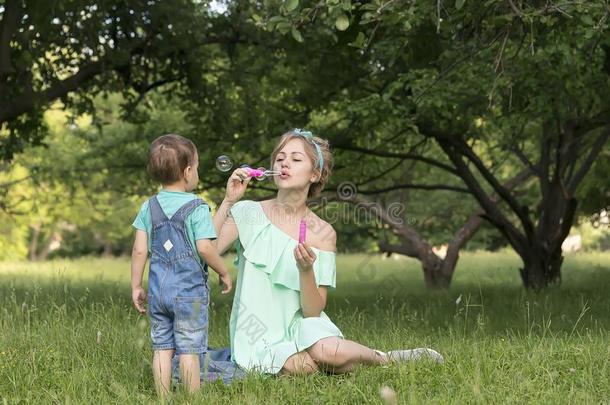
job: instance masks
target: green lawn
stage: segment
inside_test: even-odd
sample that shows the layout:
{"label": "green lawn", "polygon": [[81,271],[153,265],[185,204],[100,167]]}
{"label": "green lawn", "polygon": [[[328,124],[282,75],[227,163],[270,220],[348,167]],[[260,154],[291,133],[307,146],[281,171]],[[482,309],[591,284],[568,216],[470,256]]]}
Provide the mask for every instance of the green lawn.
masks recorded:
{"label": "green lawn", "polygon": [[[337,290],[330,293],[326,312],[348,338],[382,350],[427,346],[444,353],[446,361],[442,366],[425,362],[384,368],[360,368],[350,375],[270,378],[253,375],[230,386],[208,385],[193,399],[176,393],[173,403],[182,403],[382,403],[379,391],[384,385],[394,389],[400,403],[460,403],[469,402],[532,403],[610,403],[610,253],[583,253],[566,257],[562,286],[540,294],[523,291],[518,275],[519,259],[511,253],[465,253],[460,261],[452,288],[448,291],[426,291],[417,261],[361,255],[339,256]],[[141,403],[155,400],[150,364],[147,320],[130,308],[129,264],[127,259],[86,259],[41,263],[0,263],[0,397],[4,402]],[[228,345],[229,297],[220,297],[214,284],[211,308],[210,345]]]}

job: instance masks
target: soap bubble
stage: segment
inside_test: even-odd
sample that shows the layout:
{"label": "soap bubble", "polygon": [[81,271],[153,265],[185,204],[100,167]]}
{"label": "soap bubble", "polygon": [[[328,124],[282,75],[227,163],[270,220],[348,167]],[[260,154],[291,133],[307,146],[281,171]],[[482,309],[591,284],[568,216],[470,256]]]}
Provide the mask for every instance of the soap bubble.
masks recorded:
{"label": "soap bubble", "polygon": [[225,155],[221,155],[217,157],[216,162],[216,168],[221,171],[224,172],[230,171],[233,166],[233,163],[230,157]]}
{"label": "soap bubble", "polygon": [[[258,177],[255,178],[260,181],[267,179],[266,178],[268,177],[264,174]],[[259,167],[258,170],[262,170],[260,171],[265,172],[266,169],[263,167]]]}

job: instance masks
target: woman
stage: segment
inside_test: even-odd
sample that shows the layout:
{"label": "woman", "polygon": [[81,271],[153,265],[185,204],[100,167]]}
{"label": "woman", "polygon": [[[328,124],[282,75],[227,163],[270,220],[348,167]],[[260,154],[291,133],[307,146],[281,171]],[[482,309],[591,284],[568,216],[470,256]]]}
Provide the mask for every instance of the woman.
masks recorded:
{"label": "woman", "polygon": [[[335,288],[336,233],[332,227],[309,209],[306,203],[308,198],[318,196],[329,179],[332,168],[332,157],[327,141],[317,137],[306,131],[294,130],[286,133],[280,138],[271,156],[271,167],[282,175],[273,177],[278,190],[276,198],[260,202],[240,201],[250,180],[244,168],[235,170],[228,181],[226,195],[214,218],[214,223],[218,234],[217,249],[222,255],[236,240],[238,274],[230,322],[231,358],[243,369],[278,375],[323,372],[347,373],[359,364],[382,365],[390,362],[428,357],[441,362],[443,356],[430,349],[399,350],[385,353],[346,339],[323,311],[326,304],[328,288]],[[307,243],[298,243],[299,225],[303,218],[307,224]]]}

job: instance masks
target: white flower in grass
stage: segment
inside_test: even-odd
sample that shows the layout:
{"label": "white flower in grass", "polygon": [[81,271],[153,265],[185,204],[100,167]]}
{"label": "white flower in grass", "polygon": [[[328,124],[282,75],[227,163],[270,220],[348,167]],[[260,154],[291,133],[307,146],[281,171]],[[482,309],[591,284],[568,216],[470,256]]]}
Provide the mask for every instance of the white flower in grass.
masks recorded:
{"label": "white flower in grass", "polygon": [[395,391],[391,388],[388,386],[384,386],[380,388],[379,393],[385,404],[393,405],[397,404],[397,395]]}
{"label": "white flower in grass", "polygon": [[456,299],[455,304],[458,305],[459,305],[462,299],[462,295],[460,294],[458,298]]}
{"label": "white flower in grass", "polygon": [[102,337],[102,333],[99,329],[97,332],[96,339],[97,344],[100,344],[101,342]]}

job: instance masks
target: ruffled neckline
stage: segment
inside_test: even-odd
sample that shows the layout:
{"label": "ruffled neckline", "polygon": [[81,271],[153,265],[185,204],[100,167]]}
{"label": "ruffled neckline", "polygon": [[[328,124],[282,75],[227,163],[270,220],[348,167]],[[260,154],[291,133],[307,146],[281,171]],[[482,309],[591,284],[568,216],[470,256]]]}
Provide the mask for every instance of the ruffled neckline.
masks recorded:
{"label": "ruffled neckline", "polygon": [[[270,226],[276,230],[290,240],[296,245],[298,244],[298,240],[295,239],[272,222],[267,215],[264,210],[260,201],[256,201],[255,204],[259,209],[262,215],[262,218],[264,218]],[[326,250],[314,247],[315,246],[310,246],[312,249],[323,253],[336,254],[335,251]]]}
{"label": "ruffled neckline", "polygon": [[[239,266],[242,257],[252,266],[248,269],[256,269],[267,273],[271,282],[296,291],[300,291],[300,281],[295,258],[293,253],[298,241],[272,223],[266,215],[259,202],[251,201],[245,201],[232,207],[232,213],[238,228],[239,235],[236,245],[238,252],[234,263]],[[336,252],[312,247],[317,257],[313,265],[313,269],[317,285],[329,286],[334,289],[336,282]],[[252,207],[257,204],[258,208]]]}

